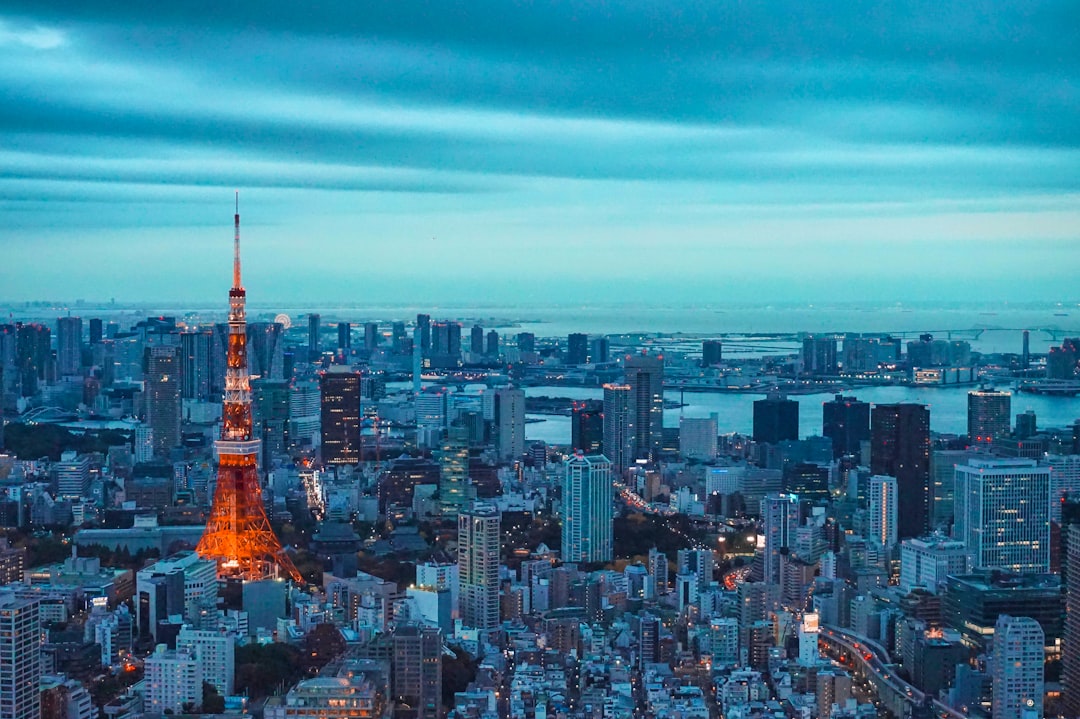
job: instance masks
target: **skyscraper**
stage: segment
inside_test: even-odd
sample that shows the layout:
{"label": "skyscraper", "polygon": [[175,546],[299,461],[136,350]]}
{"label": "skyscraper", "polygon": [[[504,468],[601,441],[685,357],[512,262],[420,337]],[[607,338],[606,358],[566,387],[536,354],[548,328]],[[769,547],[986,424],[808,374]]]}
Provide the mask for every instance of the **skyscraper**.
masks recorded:
{"label": "skyscraper", "polygon": [[347,322],[339,322],[337,325],[337,349],[348,351],[351,347],[351,323]]}
{"label": "skyscraper", "polygon": [[565,363],[569,365],[577,365],[586,364],[588,360],[588,335],[581,333],[572,333],[568,335],[567,348]]}
{"label": "skyscraper", "polygon": [[832,439],[834,459],[849,455],[859,456],[862,442],[870,439],[870,405],[855,398],[836,395],[833,401],[823,403],[823,436]]}
{"label": "skyscraper", "polygon": [[634,426],[634,415],[632,409],[632,388],[627,384],[606,384],[602,386],[604,391],[603,408],[603,447],[605,455],[611,460],[613,471],[620,475],[633,463],[635,435]]}
{"label": "skyscraper", "polygon": [[968,436],[971,444],[990,444],[995,440],[1009,436],[1011,429],[1011,393],[1006,391],[984,390],[976,390],[968,393]]}
{"label": "skyscraper", "polygon": [[479,629],[492,629],[498,627],[500,620],[499,581],[499,567],[501,559],[500,542],[500,514],[498,509],[491,505],[476,503],[458,515],[458,539],[457,543],[460,615],[464,626]]}
{"label": "skyscraper", "polygon": [[523,390],[506,388],[497,390],[495,394],[494,417],[494,422],[497,434],[496,442],[499,458],[504,461],[512,461],[521,458],[525,450],[525,394]]}
{"label": "skyscraper", "polygon": [[571,429],[572,449],[579,451],[587,455],[603,453],[603,441],[604,425],[603,402],[594,400],[573,401],[571,419]]}
{"label": "skyscraper", "polygon": [[614,518],[611,462],[602,455],[589,455],[577,454],[566,462],[562,496],[562,557],[564,562],[599,562],[610,561],[613,557],[613,526]]}
{"label": "skyscraper", "polygon": [[764,548],[764,583],[780,585],[781,550],[789,549],[794,546],[799,523],[799,502],[797,497],[787,494],[769,494],[762,501],[761,511],[765,541]]}
{"label": "skyscraper", "polygon": [[439,492],[441,511],[444,517],[455,518],[462,509],[475,499],[475,492],[469,481],[469,456],[467,428],[452,425],[448,430],[436,457],[440,467]]}
{"label": "skyscraper", "polygon": [[416,321],[416,328],[419,332],[419,345],[422,356],[428,356],[431,348],[431,318],[429,314],[417,314]]}
{"label": "skyscraper", "polygon": [[382,338],[379,332],[378,322],[364,322],[364,344],[365,350],[369,353],[375,352]]}
{"label": "skyscraper", "polygon": [[179,347],[166,345],[147,347],[147,360],[144,386],[145,390],[147,423],[152,429],[153,454],[157,457],[168,457],[170,450],[180,445],[181,435],[181,419],[182,411]]}
{"label": "skyscraper", "polygon": [[13,592],[0,590],[0,717],[7,719],[39,719],[41,710],[40,700],[41,658],[41,631],[39,613],[39,600],[35,598],[17,598]]}
{"label": "skyscraper", "polygon": [[705,418],[696,418],[684,417],[680,418],[679,431],[679,449],[681,456],[685,458],[709,462],[717,459],[718,439],[717,414]]}
{"label": "skyscraper", "polygon": [[870,478],[868,493],[868,539],[879,547],[890,550],[897,543],[897,482],[895,478],[887,476],[875,475]]}
{"label": "skyscraper", "polygon": [[634,438],[633,458],[657,459],[662,445],[663,437],[663,400],[664,362],[662,354],[653,356],[643,354],[627,356],[624,361],[624,371],[626,383],[630,388]]}
{"label": "skyscraper", "polygon": [[180,333],[181,369],[181,398],[205,401],[210,399],[212,383],[212,333],[207,330]]}
{"label": "skyscraper", "polygon": [[499,357],[499,333],[494,329],[487,332],[486,337],[486,343],[484,353],[486,357],[494,359]]}
{"label": "skyscraper", "polygon": [[608,337],[596,337],[590,341],[589,361],[593,364],[602,364],[610,361],[610,343]]}
{"label": "skyscraper", "polygon": [[91,345],[100,344],[103,339],[103,321],[99,318],[91,318],[89,321],[89,344]]}
{"label": "skyscraper", "polygon": [[408,716],[418,719],[440,719],[442,704],[442,663],[443,641],[441,630],[437,627],[421,626],[414,624],[401,624],[393,631],[393,698],[398,705],[410,709]]}
{"label": "skyscraper", "polygon": [[875,405],[871,412],[871,470],[873,474],[896,477],[898,493],[898,539],[923,536],[927,531],[929,520],[930,488],[929,460],[930,456],[930,412],[928,407],[919,404],[903,403]]}
{"label": "skyscraper", "polygon": [[1028,459],[973,459],[956,467],[955,508],[955,536],[964,542],[972,558],[973,567],[979,569],[999,569],[1021,573],[1047,573],[1050,568],[1050,468]]}
{"label": "skyscraper", "polygon": [[81,374],[82,358],[82,320],[78,317],[67,316],[58,318],[57,323],[57,371],[60,376],[73,376]]}
{"label": "skyscraper", "polygon": [[315,312],[308,315],[308,339],[309,359],[314,360],[318,358],[321,354],[321,316]]}
{"label": "skyscraper", "polygon": [[471,328],[470,335],[470,352],[476,355],[480,355],[484,353],[484,329],[481,325],[477,324]]}
{"label": "skyscraper", "polygon": [[755,401],[753,405],[753,440],[758,443],[768,443],[773,444],[787,440],[797,440],[799,435],[799,403],[780,394],[770,394],[767,398]]}
{"label": "skyscraper", "polygon": [[815,376],[828,376],[837,374],[837,341],[835,337],[810,337],[804,338],[801,357],[804,373]]}
{"label": "skyscraper", "polygon": [[1068,526],[1067,556],[1065,557],[1066,603],[1064,642],[1062,654],[1063,708],[1065,717],[1080,717],[1080,522]]}
{"label": "skyscraper", "polygon": [[1044,633],[1039,623],[1030,617],[1014,617],[1003,614],[998,618],[994,629],[992,667],[992,719],[1035,719],[1043,717],[1044,679]]}
{"label": "skyscraper", "polygon": [[678,551],[677,555],[678,575],[694,575],[699,597],[712,583],[715,558],[711,550],[705,549],[683,549]]}
{"label": "skyscraper", "polygon": [[702,367],[708,367],[718,365],[722,362],[722,341],[718,340],[704,340],[702,344]]}
{"label": "skyscraper", "polygon": [[336,366],[321,375],[320,382],[321,406],[321,454],[323,462],[330,464],[356,464],[360,461],[361,401],[361,374],[344,366]]}

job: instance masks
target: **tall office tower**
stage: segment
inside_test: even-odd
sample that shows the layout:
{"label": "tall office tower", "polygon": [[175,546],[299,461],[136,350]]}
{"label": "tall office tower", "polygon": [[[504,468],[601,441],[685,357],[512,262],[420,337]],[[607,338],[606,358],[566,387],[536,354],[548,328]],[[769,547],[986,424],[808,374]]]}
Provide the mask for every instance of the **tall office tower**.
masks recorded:
{"label": "tall office tower", "polygon": [[521,458],[525,450],[525,394],[523,390],[515,389],[501,389],[496,391],[494,403],[494,422],[497,434],[496,443],[499,458],[504,461],[513,461]]}
{"label": "tall office tower", "polygon": [[185,713],[184,705],[198,705],[202,698],[202,675],[200,663],[193,654],[183,650],[169,650],[166,644],[158,644],[155,651],[144,661],[146,694],[145,699],[146,708],[151,712],[176,714]]}
{"label": "tall office tower", "polygon": [[972,444],[990,444],[997,439],[1009,437],[1011,428],[1011,393],[1006,391],[984,390],[976,390],[968,393],[968,437]]}
{"label": "tall office tower", "polygon": [[156,457],[167,457],[172,449],[180,445],[182,405],[181,394],[179,347],[173,346],[158,346],[147,347],[147,362],[144,387],[146,403],[147,423],[153,431],[153,452]]}
{"label": "tall office tower", "polygon": [[606,337],[598,337],[590,340],[589,361],[593,364],[602,364],[610,361],[610,340]]}
{"label": "tall office tower", "polygon": [[567,461],[562,490],[562,556],[564,563],[579,562],[605,562],[613,559],[613,544],[614,500],[610,461],[602,455],[589,455],[577,454]]}
{"label": "tall office tower", "polygon": [[321,440],[321,392],[320,383],[313,378],[296,379],[290,388],[289,407],[289,424],[288,431],[289,441],[296,446],[309,445],[313,447],[318,446]]}
{"label": "tall office tower", "polygon": [[180,366],[181,398],[201,401],[210,399],[212,380],[212,333],[208,331],[181,332],[180,339],[181,364]]}
{"label": "tall office tower", "polygon": [[940,529],[949,532],[954,521],[955,467],[971,459],[983,456],[979,451],[972,449],[962,450],[934,450],[931,454],[931,488],[929,524],[931,529]]}
{"label": "tall office tower", "polygon": [[604,453],[603,444],[604,422],[603,401],[590,400],[572,402],[571,428],[572,449],[583,453],[587,455]]}
{"label": "tall office tower", "polygon": [[247,342],[248,372],[250,376],[277,380],[284,379],[284,327],[281,323],[273,322],[257,322],[248,324],[246,328]]}
{"label": "tall office tower", "polygon": [[370,353],[375,351],[380,343],[381,339],[377,322],[366,322],[364,325],[364,342],[365,350]]}
{"label": "tall office tower", "polygon": [[886,549],[891,549],[897,542],[897,512],[898,508],[897,493],[897,481],[894,477],[875,475],[870,478],[868,496],[868,539],[877,546]]}
{"label": "tall office tower", "polygon": [[1072,454],[1065,455],[1047,454],[1045,461],[1051,472],[1050,479],[1051,498],[1050,511],[1051,521],[1060,524],[1062,520],[1062,510],[1067,497],[1080,497],[1080,455]]}
{"label": "tall office tower", "polygon": [[91,318],[89,321],[89,345],[101,344],[104,336],[103,331],[103,321],[99,318]]}
{"label": "tall office tower", "polygon": [[930,412],[928,407],[919,404],[902,403],[875,405],[871,412],[871,470],[873,474],[891,476],[897,478],[898,498],[898,539],[923,536],[927,531],[929,522],[930,484],[929,462],[930,456]]}
{"label": "tall office tower", "polygon": [[416,319],[416,329],[419,330],[419,346],[423,356],[428,356],[431,348],[431,318],[429,314],[417,314]]}
{"label": "tall office tower", "polygon": [[263,442],[264,458],[263,466],[271,467],[270,458],[285,453],[288,445],[288,429],[290,414],[290,401],[292,389],[287,381],[279,379],[256,379],[251,382],[253,401],[253,421],[256,434]]}
{"label": "tall office tower", "polygon": [[696,579],[698,595],[705,591],[713,581],[713,575],[715,559],[711,550],[703,549],[683,549],[678,551],[677,557],[678,575],[693,575]]}
{"label": "tall office tower", "polygon": [[901,544],[901,568],[899,585],[902,592],[908,593],[917,587],[938,595],[944,587],[948,576],[966,574],[969,570],[969,557],[965,545],[960,540],[948,539],[941,535],[932,535],[922,539],[906,539]]}
{"label": "tall office tower", "polygon": [[588,363],[588,335],[581,333],[572,333],[568,335],[567,348],[565,363],[569,365],[579,365]]}
{"label": "tall office tower", "polygon": [[870,404],[853,397],[846,397],[842,395],[836,395],[833,401],[823,403],[823,425],[822,436],[832,439],[834,460],[846,455],[860,456],[862,442],[870,439]]}
{"label": "tall office tower", "polygon": [[195,658],[200,666],[202,680],[214,686],[220,695],[225,696],[233,694],[235,670],[234,659],[236,639],[233,635],[222,630],[198,630],[185,624],[180,630],[176,640],[177,649],[188,653]]}
{"label": "tall office tower", "polygon": [[499,333],[495,330],[489,330],[486,335],[486,343],[484,353],[488,358],[497,358],[500,352],[499,347]]}
{"label": "tall office tower", "polygon": [[61,456],[61,461],[54,465],[57,478],[57,497],[75,499],[88,496],[90,480],[90,456],[85,454],[81,455],[74,451],[64,451]]}
{"label": "tall office tower", "polygon": [[680,418],[679,435],[679,449],[682,457],[701,461],[710,462],[716,459],[718,448],[718,437],[717,414],[706,418]]}
{"label": "tall office tower", "polygon": [[762,500],[761,509],[765,542],[764,547],[764,573],[763,578],[766,583],[779,586],[780,582],[781,555],[783,550],[792,548],[795,544],[800,517],[798,497],[787,494],[769,494]]}
{"label": "tall office tower", "polygon": [[1028,459],[988,460],[973,459],[956,467],[955,516],[955,536],[964,542],[972,559],[973,567],[979,569],[999,569],[1020,573],[1048,573],[1050,568],[1050,468]]}
{"label": "tall office tower", "polygon": [[73,376],[81,374],[82,358],[82,320],[78,317],[67,316],[58,318],[57,323],[57,371],[60,376]]}
{"label": "tall office tower", "polygon": [[535,334],[530,332],[517,333],[516,340],[519,351],[525,353],[531,353],[535,352]]}
{"label": "tall office tower", "polygon": [[439,496],[442,515],[447,518],[454,518],[475,499],[475,490],[470,484],[468,471],[469,465],[468,433],[465,427],[453,426],[449,428],[440,450],[435,454],[440,467],[439,484]]}
{"label": "tall office tower", "polygon": [[649,550],[648,559],[648,563],[649,573],[654,583],[654,596],[660,596],[668,593],[669,589],[669,569],[667,556],[654,547]]}
{"label": "tall office tower", "polygon": [[1039,623],[1031,617],[1013,617],[1003,613],[998,618],[994,628],[992,668],[992,719],[1038,719],[1043,717],[1044,679],[1044,632]]}
{"label": "tall office tower", "polygon": [[391,347],[393,352],[396,353],[403,351],[405,342],[407,337],[405,323],[400,321],[394,321],[391,325]]}
{"label": "tall office tower", "polygon": [[708,367],[718,365],[722,362],[722,340],[704,340],[702,344],[702,367]]}
{"label": "tall office tower", "polygon": [[647,664],[658,662],[660,657],[660,639],[662,623],[660,618],[649,613],[643,613],[639,620],[638,645],[639,649],[638,664],[639,670],[644,670]]}
{"label": "tall office tower", "polygon": [[42,673],[41,660],[41,629],[38,598],[19,598],[13,592],[0,589],[0,716],[4,719],[38,719],[41,715],[40,690],[39,685]]}
{"label": "tall office tower", "polygon": [[1064,640],[1062,655],[1062,679],[1064,687],[1063,700],[1064,715],[1070,717],[1080,717],[1080,523],[1075,523],[1068,526],[1067,547],[1067,554],[1065,558],[1066,606]]}
{"label": "tall office tower", "polygon": [[320,376],[321,410],[321,454],[323,462],[329,464],[356,464],[361,461],[360,450],[361,416],[361,373],[342,366],[335,366]]}
{"label": "tall office tower", "polygon": [[337,325],[337,348],[340,350],[349,350],[351,347],[351,323],[347,322],[339,322]]}
{"label": "tall office tower", "polygon": [[797,401],[789,399],[781,394],[770,394],[767,398],[755,401],[753,405],[753,440],[758,443],[768,443],[773,444],[787,440],[799,440],[799,405]]}
{"label": "tall office tower", "polygon": [[1024,412],[1016,415],[1015,420],[1015,434],[1018,439],[1026,439],[1033,436],[1038,433],[1037,420],[1037,414],[1032,410],[1027,410]]}
{"label": "tall office tower", "polygon": [[633,414],[634,449],[634,458],[657,459],[663,443],[664,360],[662,355],[651,356],[642,354],[627,356],[624,361],[624,374],[631,391],[631,410]]}
{"label": "tall office tower", "polygon": [[401,624],[394,629],[392,642],[393,648],[393,697],[398,706],[409,707],[408,716],[418,719],[440,719],[442,703],[442,670],[443,638],[440,628],[413,624]]}
{"label": "tall office tower", "polygon": [[274,576],[278,567],[298,582],[302,578],[271,528],[264,505],[257,467],[260,443],[254,434],[246,351],[246,292],[241,283],[240,247],[240,216],[237,208],[235,219],[233,285],[229,293],[229,336],[221,435],[215,446],[219,459],[216,487],[209,519],[196,549],[201,558],[217,561],[219,576],[256,582]]}
{"label": "tall office tower", "polygon": [[460,615],[464,626],[479,629],[494,629],[500,624],[499,584],[500,546],[500,512],[495,506],[475,502],[472,507],[461,512],[458,517],[458,540],[457,545]]}
{"label": "tall office tower", "polygon": [[801,358],[804,373],[816,376],[828,376],[837,374],[837,341],[835,337],[808,337],[803,340]]}
{"label": "tall office tower", "polygon": [[16,322],[16,360],[22,396],[29,397],[37,393],[39,382],[43,382],[46,378],[51,356],[51,332],[48,327],[35,323],[27,324]]}
{"label": "tall office tower", "polygon": [[470,352],[478,355],[484,353],[484,328],[478,324],[476,324],[471,328],[470,335]]}
{"label": "tall office tower", "polygon": [[603,453],[611,460],[613,471],[620,476],[633,463],[635,438],[634,423],[634,416],[632,408],[632,390],[629,385],[605,384],[603,388],[604,393],[602,419],[603,423]]}
{"label": "tall office tower", "polygon": [[1022,348],[1021,365],[1023,369],[1028,369],[1030,366],[1030,333],[1028,330],[1024,330],[1022,334]]}
{"label": "tall office tower", "polygon": [[309,360],[317,360],[321,354],[321,316],[315,312],[308,315],[308,340]]}

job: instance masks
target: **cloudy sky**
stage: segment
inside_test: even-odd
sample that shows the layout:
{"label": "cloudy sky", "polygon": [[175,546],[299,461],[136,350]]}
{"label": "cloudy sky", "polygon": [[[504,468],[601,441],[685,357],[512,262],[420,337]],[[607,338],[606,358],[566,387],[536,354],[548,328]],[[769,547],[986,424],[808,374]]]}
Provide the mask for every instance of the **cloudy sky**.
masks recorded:
{"label": "cloudy sky", "polygon": [[1080,262],[1080,5],[1076,1],[866,2],[626,0],[443,0],[143,3],[126,0],[7,0],[0,13],[0,299],[210,300],[229,283],[233,189],[241,190],[247,285],[252,298],[373,302],[607,300],[705,301],[986,299],[1075,299]]}

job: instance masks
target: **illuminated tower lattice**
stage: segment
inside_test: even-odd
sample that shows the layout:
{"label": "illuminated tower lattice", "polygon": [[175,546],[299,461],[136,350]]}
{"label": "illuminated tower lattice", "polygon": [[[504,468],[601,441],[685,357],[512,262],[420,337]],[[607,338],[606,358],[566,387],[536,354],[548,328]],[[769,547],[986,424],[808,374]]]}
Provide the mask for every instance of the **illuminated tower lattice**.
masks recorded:
{"label": "illuminated tower lattice", "polygon": [[217,482],[210,518],[197,548],[199,556],[217,561],[219,576],[256,580],[276,576],[279,570],[298,581],[302,578],[271,528],[263,503],[257,468],[260,442],[253,434],[252,409],[247,365],[245,291],[241,283],[238,202],[235,221],[233,285],[229,293],[229,328],[221,439],[216,444],[219,460]]}

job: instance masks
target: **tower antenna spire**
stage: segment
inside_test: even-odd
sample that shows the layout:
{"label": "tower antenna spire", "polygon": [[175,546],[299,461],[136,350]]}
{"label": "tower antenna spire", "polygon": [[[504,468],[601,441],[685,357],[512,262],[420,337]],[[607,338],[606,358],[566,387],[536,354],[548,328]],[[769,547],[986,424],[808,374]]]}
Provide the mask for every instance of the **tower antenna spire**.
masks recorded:
{"label": "tower antenna spire", "polygon": [[240,243],[240,217],[238,207],[238,197],[239,193],[237,189],[235,196],[235,206],[234,225],[235,229],[234,240],[234,256],[233,287],[238,289],[242,287],[241,280]]}

